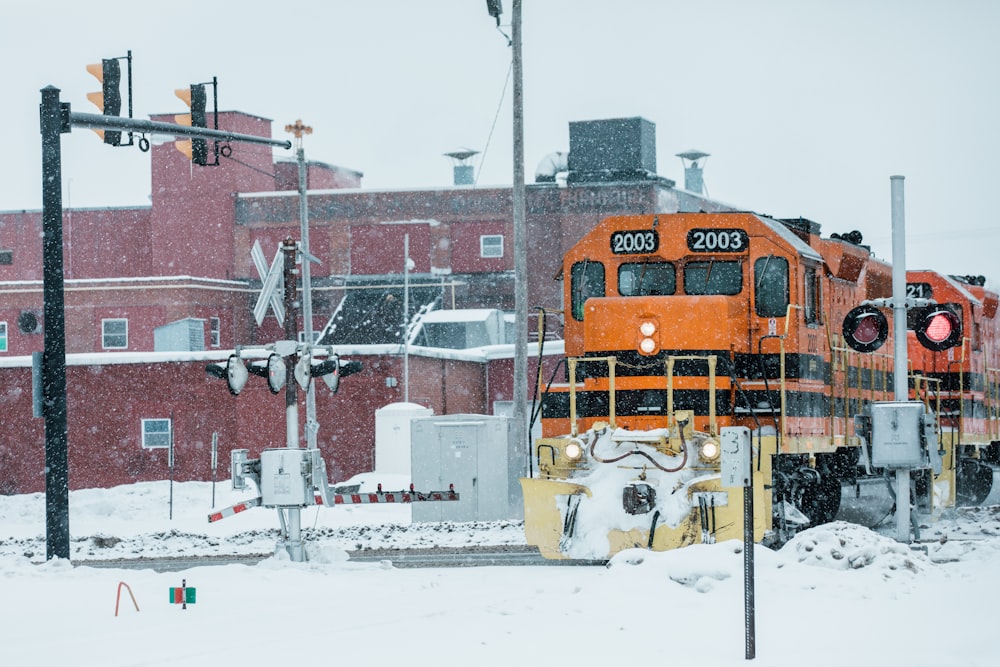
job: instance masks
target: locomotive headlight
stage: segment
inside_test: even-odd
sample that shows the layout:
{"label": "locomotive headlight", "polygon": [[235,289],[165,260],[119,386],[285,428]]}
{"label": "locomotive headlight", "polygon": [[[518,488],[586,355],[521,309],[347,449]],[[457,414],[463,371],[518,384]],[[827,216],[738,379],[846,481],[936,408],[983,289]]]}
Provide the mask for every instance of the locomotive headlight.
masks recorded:
{"label": "locomotive headlight", "polygon": [[700,444],[699,453],[701,459],[706,462],[712,463],[719,459],[721,452],[720,445],[716,440],[710,439],[706,439]]}
{"label": "locomotive headlight", "polygon": [[564,450],[565,456],[572,461],[577,461],[583,456],[583,445],[581,441],[577,439],[572,439],[566,446]]}
{"label": "locomotive headlight", "polygon": [[657,323],[653,320],[643,320],[639,326],[639,340],[638,349],[641,354],[650,355],[654,354],[658,348],[658,344],[654,336],[657,332]]}

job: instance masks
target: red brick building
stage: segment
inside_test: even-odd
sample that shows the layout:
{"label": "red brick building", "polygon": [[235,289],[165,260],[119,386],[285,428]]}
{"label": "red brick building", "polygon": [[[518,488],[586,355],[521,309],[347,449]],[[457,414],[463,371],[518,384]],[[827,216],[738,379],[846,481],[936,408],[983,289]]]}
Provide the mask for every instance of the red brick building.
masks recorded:
{"label": "red brick building", "polygon": [[[273,396],[256,377],[237,398],[203,370],[207,362],[225,360],[236,346],[260,346],[284,337],[273,316],[258,327],[252,314],[261,286],[249,249],[258,241],[270,260],[283,239],[300,237],[297,163],[273,160],[271,148],[240,143],[215,167],[195,167],[169,143],[152,146],[151,206],[63,211],[70,488],[113,485],[168,476],[162,426],[167,425],[176,450],[174,479],[211,479],[209,443],[219,433],[220,478],[226,478],[230,449],[284,447],[284,394]],[[403,374],[409,376],[409,400],[433,408],[436,413],[493,413],[495,402],[512,400],[513,344],[471,351],[408,347],[406,374],[401,343],[404,237],[409,236],[411,314],[422,308],[485,308],[513,312],[513,246],[511,189],[450,186],[429,190],[372,191],[361,189],[362,173],[312,160],[307,164],[310,250],[322,263],[312,265],[313,328],[344,357],[361,361],[365,370],[344,380],[337,395],[317,384],[318,442],[334,480],[374,468],[374,410],[404,399]],[[635,162],[595,169],[594,152],[582,139],[574,150],[572,123],[569,171],[565,183],[550,179],[527,187],[528,305],[561,310],[561,285],[555,279],[563,251],[607,214],[720,209],[719,205],[656,176],[646,135]],[[31,353],[43,350],[41,210],[0,212],[0,410],[0,493],[34,492],[44,489],[44,421],[32,417]],[[220,113],[219,127],[239,133],[271,137],[271,120],[237,112]],[[630,145],[630,137],[611,137],[615,149]],[[553,316],[550,338],[560,337],[559,317]],[[184,345],[167,335],[180,327]],[[623,119],[626,131],[642,119]]]}

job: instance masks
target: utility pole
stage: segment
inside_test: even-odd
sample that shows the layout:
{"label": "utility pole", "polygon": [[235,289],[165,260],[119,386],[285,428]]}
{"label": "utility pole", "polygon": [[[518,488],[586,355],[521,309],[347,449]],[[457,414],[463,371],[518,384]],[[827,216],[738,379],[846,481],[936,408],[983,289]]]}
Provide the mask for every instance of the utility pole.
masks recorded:
{"label": "utility pole", "polygon": [[514,428],[515,448],[527,442],[530,435],[527,431],[527,321],[528,314],[527,301],[527,241],[526,237],[523,126],[523,71],[522,67],[521,0],[512,0],[512,48],[514,85],[513,94],[513,185],[512,192],[515,274],[515,329],[514,398]]}

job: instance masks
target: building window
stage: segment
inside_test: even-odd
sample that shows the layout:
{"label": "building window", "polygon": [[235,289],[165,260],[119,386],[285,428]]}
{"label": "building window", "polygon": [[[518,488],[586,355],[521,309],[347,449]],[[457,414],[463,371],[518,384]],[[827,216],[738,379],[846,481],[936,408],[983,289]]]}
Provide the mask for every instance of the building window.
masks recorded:
{"label": "building window", "polygon": [[118,318],[116,319],[102,319],[102,345],[103,349],[128,349],[128,320],[124,318]]}
{"label": "building window", "polygon": [[172,428],[170,419],[142,419],[142,448],[166,448],[170,447],[172,439]]}
{"label": "building window", "polygon": [[7,352],[8,347],[7,324],[4,320],[4,322],[0,322],[0,352]]}
{"label": "building window", "polygon": [[501,235],[482,235],[480,238],[480,250],[482,258],[502,258],[504,255],[504,237]]}
{"label": "building window", "polygon": [[221,336],[220,332],[221,328],[221,321],[219,317],[209,317],[210,327],[210,343],[211,347],[220,347],[221,343]]}

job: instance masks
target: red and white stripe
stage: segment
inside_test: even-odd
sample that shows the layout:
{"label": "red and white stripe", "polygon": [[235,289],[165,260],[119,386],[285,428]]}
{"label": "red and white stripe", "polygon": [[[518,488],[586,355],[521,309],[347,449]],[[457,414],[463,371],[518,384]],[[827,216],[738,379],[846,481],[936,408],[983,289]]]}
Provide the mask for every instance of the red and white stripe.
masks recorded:
{"label": "red and white stripe", "polygon": [[253,499],[241,502],[208,515],[208,519],[209,523],[217,521],[247,510],[254,507],[261,505],[262,498],[258,497]]}
{"label": "red and white stripe", "polygon": [[[459,495],[452,486],[446,491],[436,491],[424,492],[416,491],[411,487],[410,491],[383,492],[380,484],[376,493],[332,494],[333,505],[391,503],[406,503],[436,501],[459,501]],[[316,498],[318,504],[323,504],[323,498],[318,494]]]}

